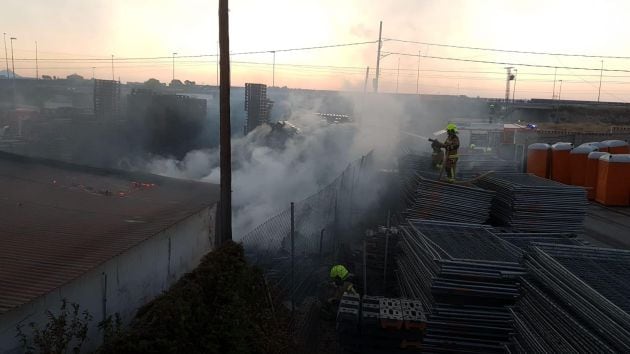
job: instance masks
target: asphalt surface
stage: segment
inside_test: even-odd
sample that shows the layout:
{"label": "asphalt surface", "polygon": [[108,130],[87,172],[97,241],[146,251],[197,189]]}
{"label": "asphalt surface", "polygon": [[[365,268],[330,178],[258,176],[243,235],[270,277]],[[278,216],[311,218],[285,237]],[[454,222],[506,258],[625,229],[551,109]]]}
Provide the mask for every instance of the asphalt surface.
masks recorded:
{"label": "asphalt surface", "polygon": [[595,203],[590,203],[585,220],[584,230],[585,232],[584,238],[596,247],[606,247],[630,250],[630,207],[608,207]]}

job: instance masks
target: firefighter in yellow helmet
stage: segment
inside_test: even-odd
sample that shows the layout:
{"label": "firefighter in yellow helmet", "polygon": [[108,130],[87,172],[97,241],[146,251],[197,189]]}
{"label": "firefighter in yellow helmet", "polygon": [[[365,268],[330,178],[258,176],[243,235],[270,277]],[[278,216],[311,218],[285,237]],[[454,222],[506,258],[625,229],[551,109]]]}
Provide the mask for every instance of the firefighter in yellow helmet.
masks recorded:
{"label": "firefighter in yellow helmet", "polygon": [[457,128],[455,124],[449,123],[446,129],[448,135],[444,143],[440,143],[440,147],[445,149],[445,154],[446,156],[444,166],[446,173],[448,182],[454,182],[456,173],[456,166],[458,159],[458,150],[460,143],[459,139],[457,135]]}
{"label": "firefighter in yellow helmet", "polygon": [[334,265],[330,271],[330,277],[336,289],[334,298],[339,301],[345,292],[357,293],[351,281],[352,274],[347,270],[345,266],[341,265]]}

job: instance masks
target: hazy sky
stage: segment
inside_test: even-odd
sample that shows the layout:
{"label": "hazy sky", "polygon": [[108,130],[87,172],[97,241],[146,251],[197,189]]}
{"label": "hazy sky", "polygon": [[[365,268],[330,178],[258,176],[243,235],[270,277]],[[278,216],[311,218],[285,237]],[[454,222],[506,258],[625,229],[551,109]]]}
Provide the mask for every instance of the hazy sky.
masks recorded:
{"label": "hazy sky", "polygon": [[[383,37],[432,43],[526,51],[553,52],[630,57],[629,26],[630,1],[603,0],[597,1],[563,0],[393,0],[389,1],[345,0],[233,0],[230,4],[230,45],[233,52],[262,51],[377,40],[379,19],[383,21]],[[180,56],[217,53],[218,24],[216,0],[4,0],[0,14],[0,30],[18,38],[14,43],[17,75],[35,76],[33,59],[38,41],[40,74],[64,76],[75,72],[90,78],[93,66],[96,78],[112,78],[111,63],[107,61],[88,60],[93,58],[170,57],[174,51]],[[374,77],[376,43],[350,47],[277,53],[275,83],[279,86],[326,89],[362,89],[366,67],[370,65],[370,79]],[[468,50],[390,41],[385,41],[382,50],[411,56],[389,55],[382,60],[381,90],[389,92],[398,92],[416,93],[418,50],[424,55],[475,60],[599,69],[602,64],[600,58],[550,56]],[[471,96],[502,97],[505,91],[505,65],[420,58],[420,89],[421,93],[463,94]],[[123,81],[144,81],[151,77],[170,82],[172,74],[172,59],[115,61],[115,76]],[[516,66],[518,70],[516,98],[551,98],[554,84],[554,68]],[[234,55],[232,80],[235,85],[251,82],[272,83],[272,53],[253,55]],[[556,79],[562,80],[562,98],[597,99],[600,71],[558,69]],[[216,81],[216,58],[176,58],[175,77],[213,85]],[[630,101],[630,72],[604,72],[601,100]],[[630,70],[630,59],[607,59],[603,61],[606,69]],[[558,80],[555,90],[559,94],[560,85]]]}

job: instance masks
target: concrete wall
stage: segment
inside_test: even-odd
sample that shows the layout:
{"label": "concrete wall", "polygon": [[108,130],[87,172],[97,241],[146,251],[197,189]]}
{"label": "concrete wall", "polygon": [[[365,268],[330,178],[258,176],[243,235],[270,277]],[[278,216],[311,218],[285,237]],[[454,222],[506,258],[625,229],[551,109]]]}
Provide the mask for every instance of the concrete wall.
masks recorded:
{"label": "concrete wall", "polygon": [[0,354],[22,353],[16,334],[16,324],[35,322],[42,328],[47,321],[45,314],[47,310],[58,311],[64,298],[81,306],[81,310],[88,310],[93,317],[90,325],[89,338],[83,349],[87,351],[96,349],[102,340],[102,334],[96,325],[107,316],[119,313],[126,325],[133,317],[137,309],[151,300],[164,291],[184,274],[194,269],[199,263],[202,257],[215,246],[215,221],[216,205],[205,209],[172,226],[115,258],[113,258],[77,279],[31,302],[0,316]]}

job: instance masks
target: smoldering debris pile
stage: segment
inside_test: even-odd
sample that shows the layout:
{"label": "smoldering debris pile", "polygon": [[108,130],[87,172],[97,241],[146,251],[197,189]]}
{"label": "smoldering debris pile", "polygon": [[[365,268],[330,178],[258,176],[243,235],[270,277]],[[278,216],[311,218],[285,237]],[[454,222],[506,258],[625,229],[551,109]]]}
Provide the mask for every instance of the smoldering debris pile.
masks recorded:
{"label": "smoldering debris pile", "polygon": [[585,190],[580,187],[570,186],[535,176],[531,174],[492,174],[481,178],[474,183],[478,186],[496,192],[492,205],[491,215],[495,222],[509,226],[515,230],[527,232],[566,232],[581,233],[588,203]]}
{"label": "smoldering debris pile", "polygon": [[490,213],[491,203],[495,193],[478,187],[461,185],[431,180],[418,175],[415,175],[415,190],[407,192],[406,199],[408,207],[402,214],[408,218],[412,218],[481,224],[488,220]]}
{"label": "smoldering debris pile", "polygon": [[425,350],[433,349],[463,351],[503,352],[513,330],[510,315],[506,306],[514,304],[518,296],[518,277],[525,272],[519,262],[521,251],[492,233],[489,227],[478,225],[410,220],[401,229],[401,254],[398,260],[398,277],[402,296],[420,300],[428,311],[427,327],[423,346]]}
{"label": "smoldering debris pile", "polygon": [[630,251],[577,246],[547,244],[541,243],[532,245],[525,259],[525,264],[532,279],[522,279],[523,287],[523,295],[513,312],[515,324],[518,331],[514,338],[515,351],[522,353],[541,352],[588,352],[609,353],[630,351],[630,260]]}

